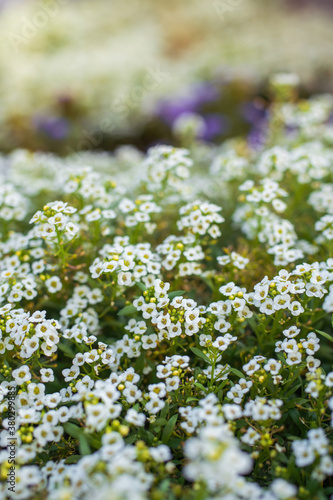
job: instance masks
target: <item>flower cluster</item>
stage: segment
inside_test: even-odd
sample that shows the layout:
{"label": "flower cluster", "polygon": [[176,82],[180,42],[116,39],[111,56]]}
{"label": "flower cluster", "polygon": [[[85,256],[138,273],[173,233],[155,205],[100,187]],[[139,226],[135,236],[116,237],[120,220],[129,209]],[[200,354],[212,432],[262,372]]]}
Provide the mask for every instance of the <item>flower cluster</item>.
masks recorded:
{"label": "flower cluster", "polygon": [[[41,153],[15,152],[6,159],[11,168],[1,177],[0,208],[0,412],[3,420],[0,435],[0,498],[23,500],[97,499],[134,500],[184,499],[323,500],[332,494],[333,467],[332,454],[333,371],[332,360],[333,266],[331,228],[332,206],[330,195],[333,182],[331,126],[326,123],[329,98],[303,103],[275,101],[270,112],[271,132],[261,150],[232,140],[219,148],[194,141],[190,150],[155,145],[144,160],[136,150],[117,151],[114,155],[88,154],[90,166],[82,166],[76,157],[59,158]],[[7,477],[15,469],[15,492],[9,491]],[[285,118],[277,129],[273,125],[278,109]],[[275,85],[287,85],[289,80],[284,77]],[[14,393],[15,412],[8,396]],[[14,441],[15,465],[10,460]]]}

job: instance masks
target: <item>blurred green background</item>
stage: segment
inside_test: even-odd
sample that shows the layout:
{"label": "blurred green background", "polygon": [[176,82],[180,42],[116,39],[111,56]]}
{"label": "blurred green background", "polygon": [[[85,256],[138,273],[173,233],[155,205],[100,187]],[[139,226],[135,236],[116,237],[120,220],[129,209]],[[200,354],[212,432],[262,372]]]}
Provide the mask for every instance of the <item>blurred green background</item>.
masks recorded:
{"label": "blurred green background", "polygon": [[177,143],[177,120],[194,113],[202,118],[202,140],[219,141],[234,135],[253,131],[264,117],[269,96],[267,90],[267,78],[274,72],[293,72],[299,74],[301,95],[332,91],[333,81],[332,57],[333,53],[332,2],[323,0],[312,1],[300,0],[170,0],[166,2],[150,0],[33,0],[1,1],[0,18],[0,150],[6,152],[19,148],[50,150],[65,155],[81,150],[113,149],[122,144],[130,143],[144,149],[157,142]]}

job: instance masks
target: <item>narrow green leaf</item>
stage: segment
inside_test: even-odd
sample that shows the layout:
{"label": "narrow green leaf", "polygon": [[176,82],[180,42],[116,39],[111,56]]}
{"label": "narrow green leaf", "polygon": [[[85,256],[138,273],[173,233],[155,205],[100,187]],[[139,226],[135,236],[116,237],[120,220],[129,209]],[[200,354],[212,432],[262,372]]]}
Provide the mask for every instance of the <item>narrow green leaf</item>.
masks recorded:
{"label": "narrow green leaf", "polygon": [[72,455],[68,457],[65,460],[65,464],[74,464],[78,462],[82,457],[81,455]]}
{"label": "narrow green leaf", "polygon": [[167,424],[167,420],[164,418],[157,418],[154,423],[154,425],[165,426]]}
{"label": "narrow green leaf", "polygon": [[302,385],[302,383],[300,383],[292,387],[293,388],[284,395],[287,397],[288,397],[295,393]]}
{"label": "narrow green leaf", "polygon": [[[174,450],[178,449],[180,447],[182,440],[178,438],[171,438],[168,443],[169,447]],[[181,463],[183,463],[175,460],[172,462],[176,465]]]}
{"label": "narrow green leaf", "polygon": [[150,447],[153,443],[155,435],[152,433],[148,431],[146,431],[146,439],[145,439],[149,445]]}
{"label": "narrow green leaf", "polygon": [[304,426],[301,421],[300,419],[300,415],[297,409],[296,408],[289,410],[289,414],[292,419],[299,429],[302,431],[304,430]]}
{"label": "narrow green leaf", "polygon": [[288,464],[289,462],[288,457],[283,453],[278,453],[276,457],[277,461],[281,462],[285,464]]}
{"label": "narrow green leaf", "polygon": [[138,286],[143,292],[147,290],[147,288],[143,283],[139,282],[135,282],[136,286]]}
{"label": "narrow green leaf", "polygon": [[136,308],[132,305],[127,305],[129,306],[126,306],[120,310],[118,311],[118,315],[123,315],[125,316],[130,315],[136,312]]}
{"label": "narrow green leaf", "polygon": [[125,439],[125,441],[127,444],[133,444],[137,439],[138,441],[138,436],[135,434],[133,434],[129,436]]}
{"label": "narrow green leaf", "polygon": [[63,427],[66,433],[75,438],[78,439],[82,432],[83,432],[81,428],[74,424],[69,422],[66,422]]}
{"label": "narrow green leaf", "polygon": [[182,296],[185,292],[184,290],[180,290],[178,291],[174,291],[168,294],[169,299],[171,299],[171,300],[176,297],[178,296]]}
{"label": "narrow green leaf", "polygon": [[91,449],[88,440],[84,434],[82,432],[81,435],[79,437],[79,450],[82,456],[83,455],[90,455],[91,453]]}
{"label": "narrow green leaf", "polygon": [[276,356],[279,361],[283,364],[285,363],[285,358],[282,354],[278,353],[277,352]]}
{"label": "narrow green leaf", "polygon": [[84,432],[82,428],[72,423],[68,422],[64,425],[64,429],[67,434],[76,439],[78,439],[79,443],[79,450],[81,455],[87,455],[91,454],[91,448],[88,441],[88,437],[84,434]]}
{"label": "narrow green leaf", "polygon": [[242,419],[235,421],[235,425],[236,429],[239,429],[247,425],[246,420]]}
{"label": "narrow green leaf", "polygon": [[309,399],[301,398],[292,398],[292,400],[287,403],[284,404],[284,408],[286,409],[295,408],[296,405],[300,405],[309,404]]}
{"label": "narrow green leaf", "polygon": [[206,283],[208,287],[212,290],[214,290],[214,284],[213,280],[204,276],[201,276],[201,280],[205,283]]}
{"label": "narrow green leaf", "polygon": [[101,445],[100,440],[95,438],[90,434],[89,435],[85,435],[90,445],[91,446],[95,448],[95,449],[99,449]]}
{"label": "narrow green leaf", "polygon": [[190,347],[191,350],[195,355],[211,365],[212,363],[210,359],[201,351],[197,348],[193,347]]}
{"label": "narrow green leaf", "polygon": [[171,436],[177,421],[178,417],[178,413],[177,413],[170,418],[165,427],[162,436],[162,442],[165,444],[167,444]]}
{"label": "narrow green leaf", "polygon": [[327,333],[319,330],[315,330],[315,332],[329,340],[329,341],[333,343],[333,337]]}
{"label": "narrow green leaf", "polygon": [[135,363],[135,372],[141,372],[144,367],[145,361],[145,352],[143,351],[142,353],[137,359]]}
{"label": "narrow green leaf", "polygon": [[167,415],[169,411],[170,407],[168,402],[167,401],[164,407],[160,413],[160,417],[166,419]]}
{"label": "narrow green leaf", "polygon": [[74,354],[69,346],[62,341],[56,346],[64,353],[64,354],[72,358],[74,357]]}
{"label": "narrow green leaf", "polygon": [[192,397],[188,397],[186,400],[186,403],[193,401],[198,401],[198,398],[194,397],[190,396]]}
{"label": "narrow green leaf", "polygon": [[170,484],[169,480],[164,480],[160,483],[159,490],[160,491],[164,493],[167,494],[168,490],[170,490]]}
{"label": "narrow green leaf", "polygon": [[229,371],[234,374],[238,376],[240,378],[244,378],[244,374],[237,369],[235,368],[230,368]]}
{"label": "narrow green leaf", "polygon": [[207,393],[207,388],[206,388],[201,384],[197,382],[195,382],[194,385],[200,389],[205,393]]}

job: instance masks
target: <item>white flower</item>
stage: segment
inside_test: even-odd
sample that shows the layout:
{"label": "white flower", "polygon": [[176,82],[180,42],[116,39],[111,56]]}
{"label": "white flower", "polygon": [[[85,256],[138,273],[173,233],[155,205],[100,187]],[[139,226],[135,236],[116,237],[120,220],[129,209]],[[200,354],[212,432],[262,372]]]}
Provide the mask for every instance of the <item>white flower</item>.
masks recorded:
{"label": "white flower", "polygon": [[158,338],[156,334],[152,334],[148,335],[143,335],[141,336],[142,348],[147,350],[150,349],[157,347],[157,344]]}
{"label": "white flower", "polygon": [[295,455],[296,463],[297,467],[305,467],[313,463],[315,459],[315,455],[313,449],[309,446],[308,442],[306,440],[302,441],[294,441],[292,444],[293,451]]}
{"label": "white flower", "polygon": [[177,376],[172,376],[174,377],[170,377],[166,378],[165,382],[166,384],[166,388],[167,392],[174,391],[178,389],[180,384],[180,378]]}
{"label": "white flower", "polygon": [[307,356],[306,360],[307,364],[308,370],[312,372],[316,371],[316,369],[320,366],[321,362],[320,360],[316,359],[312,356]]}
{"label": "white flower", "polygon": [[172,459],[172,456],[170,450],[168,446],[162,444],[154,448],[149,448],[149,451],[152,458],[157,462],[164,462],[168,461]]}
{"label": "white flower", "polygon": [[279,372],[282,366],[282,363],[274,359],[269,359],[266,365],[264,365],[264,369],[267,371],[268,371],[273,375],[277,375]]}
{"label": "white flower", "polygon": [[243,368],[244,372],[246,372],[246,374],[250,376],[260,369],[260,365],[255,361],[250,361],[250,362],[244,365]]}
{"label": "white flower", "polygon": [[70,381],[75,379],[79,376],[80,372],[80,370],[78,366],[73,365],[71,368],[62,370],[62,373],[66,382],[70,382]]}
{"label": "white flower", "polygon": [[292,338],[296,336],[300,333],[300,329],[295,326],[292,326],[287,329],[283,330],[282,334],[289,338]]}
{"label": "white flower", "polygon": [[55,293],[61,290],[62,286],[62,283],[59,277],[57,276],[52,276],[52,277],[46,280],[45,283],[46,286],[50,294],[51,293]]}
{"label": "white flower", "polygon": [[28,365],[24,365],[19,368],[13,370],[12,375],[15,381],[18,385],[21,385],[30,380],[31,380],[31,374]]}
{"label": "white flower", "polygon": [[133,384],[128,384],[125,389],[124,389],[122,394],[126,399],[129,404],[133,404],[136,400],[140,399],[142,392],[143,391],[139,390],[137,386]]}
{"label": "white flower", "polygon": [[127,411],[125,418],[126,421],[136,426],[140,426],[139,427],[144,425],[146,418],[144,414],[142,413],[138,413],[135,409],[131,408]]}
{"label": "white flower", "polygon": [[240,438],[242,442],[250,446],[252,446],[254,443],[260,439],[260,434],[250,427],[249,427],[245,434]]}
{"label": "white flower", "polygon": [[46,223],[41,227],[40,233],[42,237],[51,238],[55,237],[57,233],[56,234],[56,229],[54,224]]}
{"label": "white flower", "polygon": [[333,387],[333,372],[331,372],[326,375],[325,384],[328,387]]}
{"label": "white flower", "polygon": [[153,398],[146,404],[145,409],[151,414],[155,414],[159,412],[160,410],[164,408],[165,404],[166,403],[162,400],[158,398]]}
{"label": "white flower", "polygon": [[290,303],[289,307],[288,307],[293,316],[298,316],[305,311],[304,310],[304,309],[300,303],[301,302],[296,301],[294,301]]}
{"label": "white flower", "polygon": [[288,365],[300,364],[302,361],[302,355],[299,351],[295,351],[293,352],[288,352],[287,358],[286,361]]}
{"label": "white flower", "polygon": [[297,493],[297,487],[280,478],[276,478],[272,483],[270,488],[273,494],[280,500],[286,500],[292,497],[295,497]]}
{"label": "white flower", "polygon": [[226,404],[222,406],[223,412],[223,413],[226,419],[229,420],[234,420],[242,417],[243,414],[242,409],[239,405],[235,404]]}

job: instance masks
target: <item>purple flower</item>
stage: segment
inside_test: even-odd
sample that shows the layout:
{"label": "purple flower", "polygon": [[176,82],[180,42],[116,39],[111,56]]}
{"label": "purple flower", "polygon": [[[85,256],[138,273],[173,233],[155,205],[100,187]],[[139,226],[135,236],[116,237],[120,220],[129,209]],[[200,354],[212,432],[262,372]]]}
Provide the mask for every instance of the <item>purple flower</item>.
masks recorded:
{"label": "purple flower", "polygon": [[216,87],[212,84],[208,82],[204,82],[202,83],[193,85],[192,87],[188,88],[186,94],[180,95],[177,97],[162,100],[158,105],[156,111],[156,115],[160,117],[164,121],[171,125],[178,117],[184,113],[196,113],[203,105],[214,101],[219,97],[219,93]]}
{"label": "purple flower", "polygon": [[262,149],[264,145],[266,140],[266,136],[264,127],[253,128],[250,132],[247,137],[248,144],[251,149],[256,150],[260,150]]}
{"label": "purple flower", "polygon": [[48,116],[37,115],[33,120],[33,122],[37,130],[43,132],[51,138],[56,140],[60,140],[64,138],[68,135],[70,128],[69,122],[65,118]]}
{"label": "purple flower", "polygon": [[210,140],[223,133],[226,133],[230,127],[230,123],[228,119],[225,115],[214,113],[210,113],[212,114],[207,114],[203,116],[205,123],[205,128],[204,133],[200,135],[200,139],[205,140]]}
{"label": "purple flower", "polygon": [[244,103],[241,107],[241,113],[247,122],[252,124],[256,126],[260,125],[267,117],[267,111],[263,106],[256,103],[250,102],[246,102],[248,103]]}
{"label": "purple flower", "polygon": [[331,12],[332,14],[332,10],[333,6],[331,0],[289,0],[288,4],[293,8],[322,8],[327,10]]}

